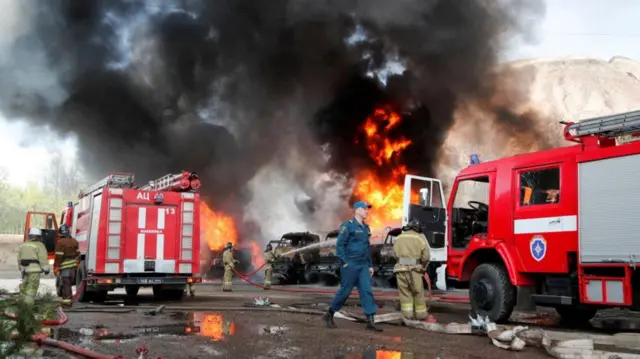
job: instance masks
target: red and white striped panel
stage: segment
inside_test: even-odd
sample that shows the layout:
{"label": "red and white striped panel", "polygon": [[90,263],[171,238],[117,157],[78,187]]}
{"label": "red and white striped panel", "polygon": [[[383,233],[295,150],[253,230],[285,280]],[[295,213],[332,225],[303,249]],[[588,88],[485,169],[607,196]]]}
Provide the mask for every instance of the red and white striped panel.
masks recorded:
{"label": "red and white striped panel", "polygon": [[155,273],[176,273],[176,243],[166,243],[167,236],[177,242],[178,239],[175,226],[175,209],[170,207],[150,206],[148,207],[133,207],[127,208],[128,220],[126,234],[123,267],[124,273],[144,273],[144,261],[155,260]]}

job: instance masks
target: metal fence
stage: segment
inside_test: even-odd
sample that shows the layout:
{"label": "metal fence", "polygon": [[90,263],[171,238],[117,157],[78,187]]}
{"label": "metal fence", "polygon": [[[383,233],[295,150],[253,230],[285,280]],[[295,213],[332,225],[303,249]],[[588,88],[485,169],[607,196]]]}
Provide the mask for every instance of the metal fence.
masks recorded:
{"label": "metal fence", "polygon": [[0,226],[0,234],[13,235],[20,234],[20,235],[24,233],[25,224],[24,220],[20,222],[7,224]]}

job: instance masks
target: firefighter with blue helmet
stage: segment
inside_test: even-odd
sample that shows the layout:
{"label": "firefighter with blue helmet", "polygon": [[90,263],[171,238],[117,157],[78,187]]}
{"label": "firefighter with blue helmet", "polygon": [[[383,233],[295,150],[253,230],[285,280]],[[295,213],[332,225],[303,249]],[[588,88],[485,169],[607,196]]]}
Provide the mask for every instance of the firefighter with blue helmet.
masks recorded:
{"label": "firefighter with blue helmet", "polygon": [[376,331],[383,331],[375,325],[374,317],[377,308],[373,298],[372,283],[371,278],[374,272],[370,252],[370,241],[371,231],[369,227],[364,221],[367,217],[371,205],[363,201],[354,203],[355,214],[353,218],[341,224],[336,245],[336,255],[340,261],[341,285],[331,303],[329,310],[324,316],[324,322],[328,328],[336,328],[333,315],[342,308],[354,287],[358,289],[361,304],[367,319],[366,329]]}

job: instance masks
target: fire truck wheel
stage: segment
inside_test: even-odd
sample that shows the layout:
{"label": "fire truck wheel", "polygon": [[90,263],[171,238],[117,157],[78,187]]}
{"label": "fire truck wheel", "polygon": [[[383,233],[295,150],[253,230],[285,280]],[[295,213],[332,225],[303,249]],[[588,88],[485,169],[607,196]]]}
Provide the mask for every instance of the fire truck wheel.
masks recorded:
{"label": "fire truck wheel", "polygon": [[136,297],[139,291],[140,287],[136,285],[130,285],[132,286],[127,286],[125,287],[125,291],[128,297]]}
{"label": "fire truck wheel", "polygon": [[514,308],[516,301],[516,288],[511,284],[506,271],[503,266],[493,263],[486,263],[480,265],[476,268],[471,276],[469,294],[473,313],[484,317],[488,316],[491,321],[498,323],[508,320]]}
{"label": "fire truck wheel", "polygon": [[582,308],[574,306],[560,306],[555,308],[557,313],[561,318],[561,324],[570,327],[581,327],[587,325],[590,320],[594,317],[597,312],[597,309],[589,308]]}
{"label": "fire truck wheel", "polygon": [[92,299],[90,298],[92,293],[87,290],[86,285],[81,288],[80,283],[86,279],[86,265],[84,261],[81,261],[80,265],[77,271],[75,279],[76,279],[76,290],[83,289],[78,294],[77,301],[79,302],[86,303]]}

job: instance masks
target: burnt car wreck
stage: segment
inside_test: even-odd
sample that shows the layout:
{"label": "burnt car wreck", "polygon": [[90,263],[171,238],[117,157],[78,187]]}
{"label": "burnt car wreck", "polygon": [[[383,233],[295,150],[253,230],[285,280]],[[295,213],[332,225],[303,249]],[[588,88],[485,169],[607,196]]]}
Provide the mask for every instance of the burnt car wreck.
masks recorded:
{"label": "burnt car wreck", "polygon": [[273,241],[269,242],[273,248],[276,258],[272,266],[273,270],[273,280],[279,284],[302,284],[307,283],[305,273],[308,272],[310,264],[315,262],[318,258],[319,248],[310,248],[306,250],[288,254],[286,254],[300,248],[319,243],[321,238],[316,234],[309,232],[291,232],[283,235],[280,240]]}

